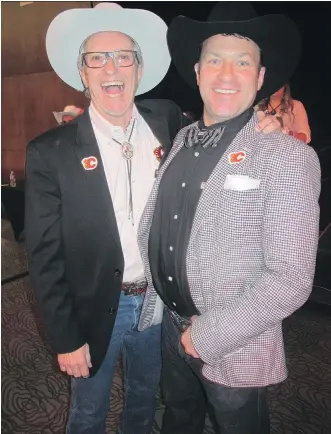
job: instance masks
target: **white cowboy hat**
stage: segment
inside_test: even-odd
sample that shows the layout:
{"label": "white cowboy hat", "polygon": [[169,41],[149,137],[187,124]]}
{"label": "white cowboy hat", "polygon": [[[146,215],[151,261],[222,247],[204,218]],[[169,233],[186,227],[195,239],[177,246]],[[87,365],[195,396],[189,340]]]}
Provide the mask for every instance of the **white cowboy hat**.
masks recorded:
{"label": "white cowboy hat", "polygon": [[167,26],[161,18],[150,11],[138,9],[125,9],[115,3],[100,3],[94,8],[82,9],[73,9],[62,12],[53,19],[48,29],[46,37],[46,48],[49,61],[56,74],[66,83],[77,90],[83,91],[84,87],[78,71],[77,62],[80,47],[84,40],[93,34],[103,31],[116,31],[126,34],[136,41],[141,49],[144,66],[143,76],[136,93],[138,95],[148,92],[159,84],[167,73],[171,61],[166,38]]}
{"label": "white cowboy hat", "polygon": [[56,121],[60,124],[63,122],[63,117],[66,116],[71,116],[74,118],[79,115],[83,113],[83,109],[80,108],[73,105],[69,105],[64,108],[63,111],[59,112],[52,111]]}

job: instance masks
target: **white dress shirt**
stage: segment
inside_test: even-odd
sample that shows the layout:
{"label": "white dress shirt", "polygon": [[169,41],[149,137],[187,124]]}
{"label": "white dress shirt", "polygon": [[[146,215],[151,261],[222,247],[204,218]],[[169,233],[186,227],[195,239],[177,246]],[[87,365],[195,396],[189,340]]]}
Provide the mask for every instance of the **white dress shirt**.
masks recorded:
{"label": "white dress shirt", "polygon": [[[143,118],[134,105],[131,121],[126,130],[119,126],[114,126],[100,115],[91,102],[89,110],[92,125],[100,151],[108,185],[112,199],[125,263],[123,282],[131,282],[144,277],[143,265],[137,242],[137,231],[141,216],[154,183],[155,172],[160,164],[153,152],[160,144]],[[131,160],[132,164],[132,187],[133,209],[133,223],[129,216],[129,185],[126,160],[122,157],[121,145],[115,142],[113,138],[120,142],[128,141],[133,123],[134,127],[131,137],[130,142],[134,150],[134,154]]]}

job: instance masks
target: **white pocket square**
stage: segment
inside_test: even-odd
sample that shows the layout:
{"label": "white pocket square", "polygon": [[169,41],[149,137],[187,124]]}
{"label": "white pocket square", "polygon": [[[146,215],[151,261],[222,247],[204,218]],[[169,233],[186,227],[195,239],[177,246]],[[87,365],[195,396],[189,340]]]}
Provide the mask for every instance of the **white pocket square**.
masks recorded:
{"label": "white pocket square", "polygon": [[255,189],[259,188],[260,184],[260,180],[252,178],[246,175],[232,175],[228,174],[225,180],[224,187],[225,190],[244,191]]}

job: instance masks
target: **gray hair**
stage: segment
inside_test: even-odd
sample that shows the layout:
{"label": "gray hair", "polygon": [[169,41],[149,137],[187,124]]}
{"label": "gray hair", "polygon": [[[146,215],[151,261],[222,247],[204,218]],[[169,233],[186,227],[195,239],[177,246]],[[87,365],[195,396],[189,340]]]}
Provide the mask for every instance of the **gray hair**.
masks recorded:
{"label": "gray hair", "polygon": [[[77,61],[77,67],[80,72],[84,67],[83,56],[83,55],[86,51],[87,46],[90,39],[90,38],[96,34],[101,33],[106,33],[104,32],[97,32],[87,37],[82,43],[79,50],[79,53]],[[139,45],[133,38],[128,35],[123,33],[126,36],[130,39],[133,45],[133,50],[137,52],[137,59],[138,68],[143,68],[143,58],[140,46]],[[86,88],[84,88],[84,93],[87,98],[90,98],[89,90]]]}

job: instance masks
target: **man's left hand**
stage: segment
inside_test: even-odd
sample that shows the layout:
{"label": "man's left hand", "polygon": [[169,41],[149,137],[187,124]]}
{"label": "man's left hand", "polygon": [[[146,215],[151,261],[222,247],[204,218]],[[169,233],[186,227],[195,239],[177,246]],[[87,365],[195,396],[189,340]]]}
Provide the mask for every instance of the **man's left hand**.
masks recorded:
{"label": "man's left hand", "polygon": [[193,357],[194,358],[200,358],[199,354],[198,354],[193,345],[191,338],[191,326],[189,326],[184,332],[181,337],[181,339],[180,341],[182,346],[183,346],[185,353]]}
{"label": "man's left hand", "polygon": [[256,130],[260,132],[262,132],[266,134],[276,131],[281,131],[281,125],[277,118],[276,117],[271,115],[267,115],[262,111],[257,111],[256,113],[259,121],[257,125],[256,126]]}

